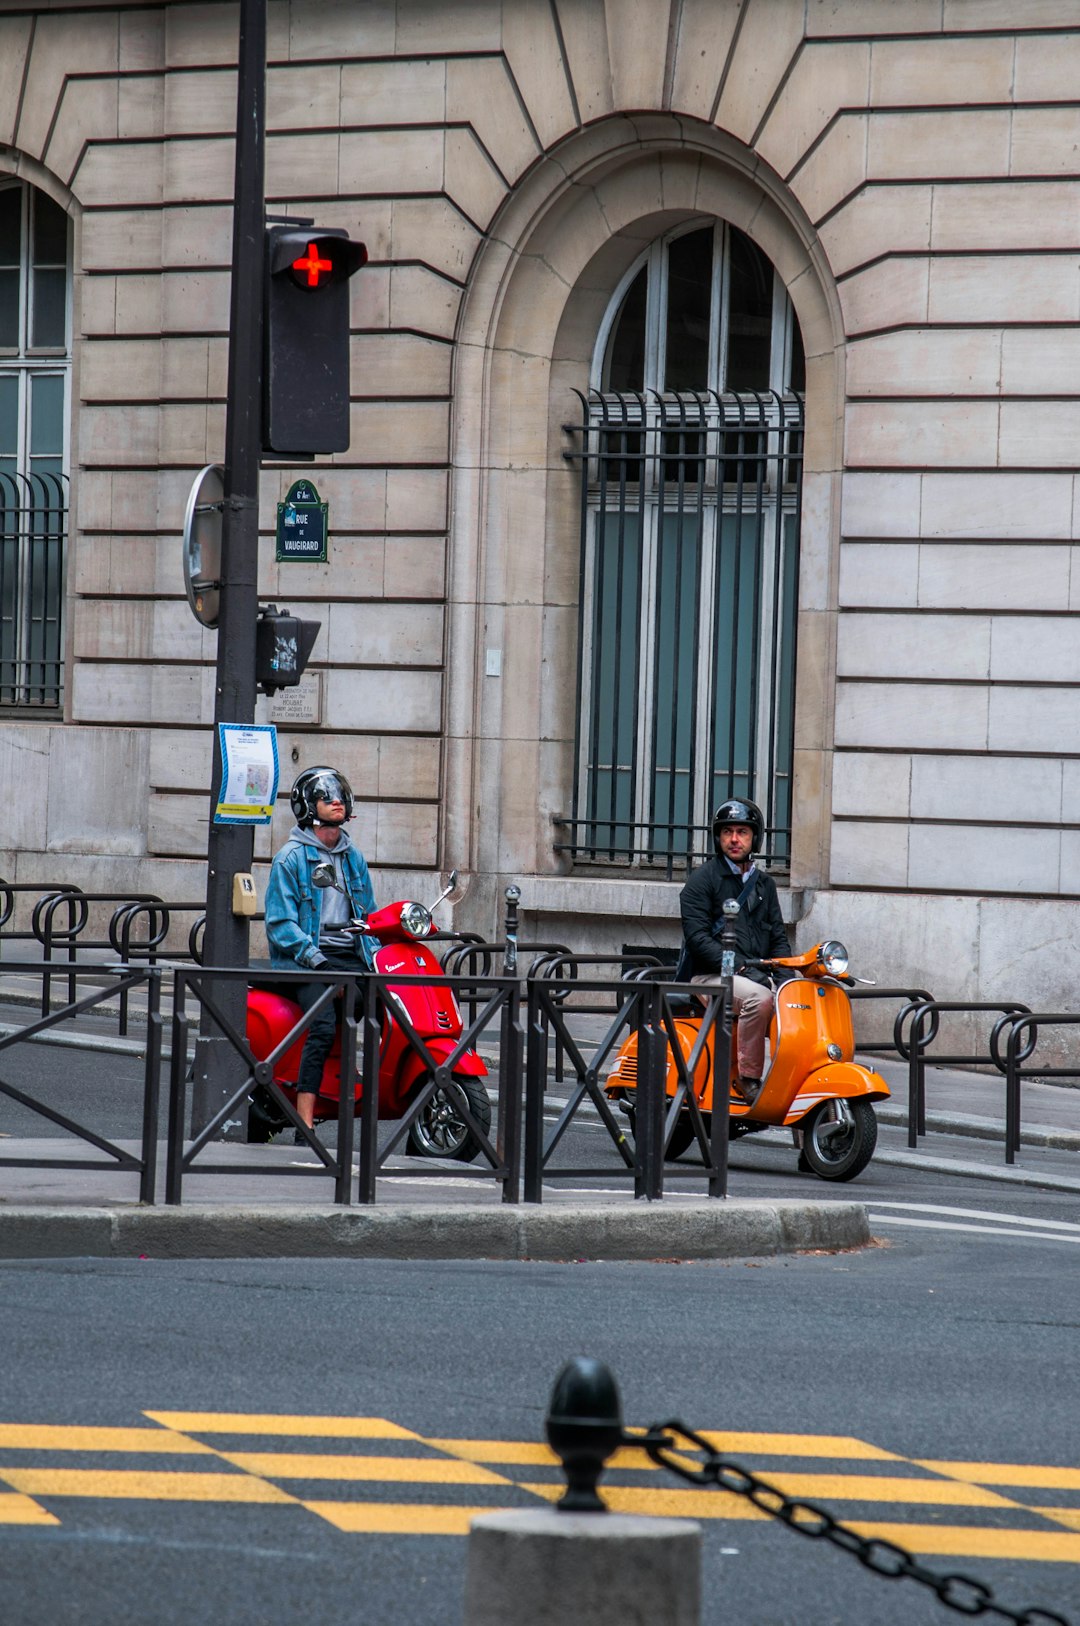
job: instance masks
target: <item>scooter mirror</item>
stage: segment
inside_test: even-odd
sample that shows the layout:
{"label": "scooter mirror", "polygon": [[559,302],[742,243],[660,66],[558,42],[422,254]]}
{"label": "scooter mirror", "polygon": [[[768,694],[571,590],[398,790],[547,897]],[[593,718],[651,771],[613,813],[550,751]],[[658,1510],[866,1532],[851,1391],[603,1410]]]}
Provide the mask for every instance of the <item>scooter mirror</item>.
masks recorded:
{"label": "scooter mirror", "polygon": [[459,873],[456,868],[449,872],[437,899],[429,906],[432,910],[440,903],[448,899],[452,903],[458,903],[465,895],[468,886],[461,880]]}
{"label": "scooter mirror", "polygon": [[321,889],[331,888],[338,889],[334,865],[328,862],[321,862],[315,865],[311,873],[311,879],[314,886]]}

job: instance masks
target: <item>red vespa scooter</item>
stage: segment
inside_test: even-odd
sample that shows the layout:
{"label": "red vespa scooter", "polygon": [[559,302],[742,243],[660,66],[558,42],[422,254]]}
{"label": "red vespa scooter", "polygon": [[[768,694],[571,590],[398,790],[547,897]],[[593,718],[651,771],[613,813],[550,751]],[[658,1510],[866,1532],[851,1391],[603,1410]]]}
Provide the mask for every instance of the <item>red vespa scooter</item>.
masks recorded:
{"label": "red vespa scooter", "polygon": [[[392,1003],[397,1002],[435,1060],[443,1062],[453,1053],[463,1030],[462,1016],[451,987],[437,979],[428,985],[410,984],[387,988],[389,1000],[382,1031],[379,1077],[379,1117],[401,1118],[430,1076],[423,1061],[393,1017]],[[409,900],[392,903],[352,922],[353,929],[378,941],[373,960],[378,972],[443,979],[442,967],[424,940],[434,932],[433,910],[455,890],[457,871],[431,908]],[[407,1145],[415,1155],[471,1161],[481,1149],[451,1092],[435,1090],[410,1128]],[[247,1039],[257,1061],[269,1057],[303,1016],[300,1006],[288,998],[283,984],[252,982],[247,1001]],[[453,1077],[478,1125],[487,1133],[491,1123],[491,1108],[484,1082],[488,1068],[471,1046],[456,1060]],[[260,1085],[251,1094],[248,1141],[266,1141],[290,1125],[271,1093]],[[315,1123],[339,1117],[341,1052],[339,1031],[325,1065],[314,1111]],[[304,1040],[303,1034],[276,1062],[273,1078],[293,1105]],[[316,887],[337,889],[333,864],[316,864],[311,877]],[[354,1086],[357,1110],[363,1089],[359,1078]]]}

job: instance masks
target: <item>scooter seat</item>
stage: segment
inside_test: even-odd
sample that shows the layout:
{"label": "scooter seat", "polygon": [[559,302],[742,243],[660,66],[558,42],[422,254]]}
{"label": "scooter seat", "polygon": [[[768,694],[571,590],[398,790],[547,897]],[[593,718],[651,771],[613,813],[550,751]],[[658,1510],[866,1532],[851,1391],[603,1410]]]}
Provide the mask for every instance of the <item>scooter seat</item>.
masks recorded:
{"label": "scooter seat", "polygon": [[673,1016],[679,1018],[688,1018],[699,1017],[704,1014],[706,1007],[706,1002],[696,995],[691,993],[676,993],[668,995],[668,1006]]}
{"label": "scooter seat", "polygon": [[247,987],[253,991],[260,991],[274,994],[287,999],[291,997],[290,987],[283,982],[270,980],[269,976],[263,977],[255,976],[249,977]]}

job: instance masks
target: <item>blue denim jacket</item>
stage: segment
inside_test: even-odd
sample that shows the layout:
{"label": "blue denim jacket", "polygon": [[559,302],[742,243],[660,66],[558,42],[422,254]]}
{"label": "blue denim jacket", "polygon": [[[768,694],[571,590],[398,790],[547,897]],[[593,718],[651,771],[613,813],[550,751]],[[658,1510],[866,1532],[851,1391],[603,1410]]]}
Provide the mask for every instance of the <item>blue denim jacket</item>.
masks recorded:
{"label": "blue denim jacket", "polygon": [[[310,880],[314,865],[329,858],[329,851],[309,832],[296,827],[273,861],[265,899],[265,923],[272,967],[281,969],[310,968],[319,955],[322,892]],[[343,850],[339,844],[346,884],[356,911],[366,914],[377,908],[367,864],[359,849],[350,843]],[[368,965],[372,964],[372,944],[367,938],[357,938],[359,950]]]}

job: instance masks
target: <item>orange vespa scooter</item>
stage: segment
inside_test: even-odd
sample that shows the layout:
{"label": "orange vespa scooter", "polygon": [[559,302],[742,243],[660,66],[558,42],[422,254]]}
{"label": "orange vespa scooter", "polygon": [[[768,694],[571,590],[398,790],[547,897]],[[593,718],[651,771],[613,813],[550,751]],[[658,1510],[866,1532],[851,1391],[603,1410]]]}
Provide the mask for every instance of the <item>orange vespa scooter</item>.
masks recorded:
{"label": "orange vespa scooter", "polygon": [[[733,1034],[728,1110],[730,1139],[781,1125],[802,1131],[802,1151],[812,1171],[826,1181],[846,1181],[855,1178],[870,1163],[877,1141],[877,1121],[872,1102],[890,1097],[890,1090],[881,1075],[854,1060],[854,1035],[847,986],[862,980],[848,974],[848,953],[842,942],[826,941],[801,955],[747,962],[769,973],[775,989],[775,1006],[769,1033],[769,1064],[760,1092],[751,1106],[731,1087],[738,1075],[736,1040]],[[604,1086],[609,1098],[618,1101],[633,1125],[636,1107],[637,1033],[629,1035]],[[695,1068],[693,1090],[708,1130],[713,1106],[714,1023]],[[702,1026],[703,1002],[691,995],[692,1014],[676,1014],[672,1023],[686,1066]],[[690,1114],[685,1108],[671,1129],[665,1156],[676,1159],[696,1138]],[[678,1092],[679,1074],[668,1037],[666,1089],[669,1099]]]}

